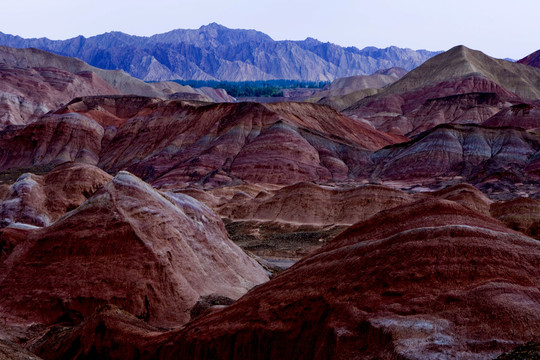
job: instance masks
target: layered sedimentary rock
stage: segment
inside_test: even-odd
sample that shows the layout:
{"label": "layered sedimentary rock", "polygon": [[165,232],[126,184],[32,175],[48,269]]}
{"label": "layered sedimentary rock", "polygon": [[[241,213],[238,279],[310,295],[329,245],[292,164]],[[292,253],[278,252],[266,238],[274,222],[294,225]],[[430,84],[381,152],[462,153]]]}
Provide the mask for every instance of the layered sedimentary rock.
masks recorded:
{"label": "layered sedimentary rock", "polygon": [[67,103],[74,97],[101,94],[120,94],[120,92],[106,82],[96,74],[91,72],[79,72],[75,74],[58,68],[48,67],[30,67],[32,68],[14,66],[9,64],[3,63],[0,54],[0,128],[10,125],[24,125],[36,120],[45,114]]}
{"label": "layered sedimentary rock", "polygon": [[12,319],[11,323],[24,327],[33,324],[53,324],[59,322],[76,322],[92,314],[97,307],[109,303],[114,304],[154,326],[167,327],[179,326],[190,320],[190,310],[202,296],[216,294],[236,299],[252,287],[268,280],[264,270],[228,239],[222,221],[207,207],[185,195],[161,194],[139,179],[126,172],[121,172],[80,206],[66,214],[49,227],[31,231],[25,240],[18,243],[0,265],[0,313]]}
{"label": "layered sedimentary rock", "polygon": [[362,123],[341,115],[328,107],[311,104],[290,103],[268,104],[243,103],[206,106],[194,106],[181,102],[163,102],[148,107],[123,125],[118,132],[102,150],[99,165],[110,172],[125,168],[157,186],[173,186],[197,182],[213,184],[230,183],[237,179],[253,182],[289,184],[301,181],[344,179],[367,170],[370,151],[403,139],[379,132]]}
{"label": "layered sedimentary rock", "polygon": [[95,166],[78,163],[67,162],[55,168],[47,174],[42,176],[27,173],[21,176],[11,185],[7,194],[0,203],[0,228],[13,223],[22,223],[37,226],[49,226],[67,212],[76,208],[106,183],[110,181],[112,177]]}
{"label": "layered sedimentary rock", "polygon": [[540,71],[532,67],[491,58],[477,51],[471,50],[463,46],[458,46],[429,60],[374,96],[362,100],[345,110],[344,113],[358,118],[363,118],[373,123],[376,128],[392,133],[414,135],[442,123],[481,123],[504,108],[521,103],[525,100],[540,99]]}
{"label": "layered sedimentary rock", "polygon": [[419,135],[409,142],[387,147],[376,152],[373,156],[376,168],[372,176],[377,178],[390,179],[412,179],[433,178],[439,176],[462,176],[475,181],[487,181],[490,176],[505,172],[514,173],[517,183],[520,176],[524,176],[524,168],[530,163],[540,146],[538,135],[516,128],[490,128],[473,125],[441,125]]}
{"label": "layered sedimentary rock", "polygon": [[509,201],[504,201],[493,203],[490,208],[491,216],[501,221],[511,228],[524,233],[527,235],[538,239],[540,236],[540,200],[529,198],[519,197]]}
{"label": "layered sedimentary rock", "polygon": [[369,185],[354,187],[330,187],[318,185],[311,183],[301,182],[266,194],[260,193],[252,199],[244,197],[239,193],[217,210],[221,216],[233,220],[245,220],[254,219],[264,221],[289,222],[299,224],[320,225],[351,225],[356,222],[363,220],[382,210],[387,209],[413,201],[414,197],[401,191],[374,185]]}
{"label": "layered sedimentary rock", "polygon": [[145,358],[151,351],[155,338],[162,334],[162,331],[150,325],[141,319],[113,305],[109,304],[100,307],[91,315],[75,326],[67,324],[50,328],[26,344],[26,348],[45,359],[80,359],[84,358],[97,359],[136,359]]}
{"label": "layered sedimentary rock", "polygon": [[509,107],[502,110],[482,123],[482,125],[493,127],[498,127],[511,126],[520,127],[526,129],[536,129],[540,128],[540,110],[537,105],[524,103],[520,103]]}
{"label": "layered sedimentary rock", "polygon": [[447,200],[428,200],[384,211],[366,221],[354,225],[316,253],[303,259],[287,271],[251,292],[226,309],[195,320],[185,328],[165,335],[156,353],[162,359],[181,355],[185,358],[269,358],[343,359],[354,358],[429,358],[442,357],[466,359],[492,358],[517,345],[535,338],[540,328],[540,309],[539,272],[540,250],[537,241],[511,230],[489,217]]}
{"label": "layered sedimentary rock", "polygon": [[101,147],[101,143],[104,133],[104,128],[90,118],[74,113],[59,115],[51,114],[25,126],[13,126],[0,131],[0,170],[15,168],[26,168],[41,165],[54,165],[69,161],[75,161],[93,164],[97,164]]}
{"label": "layered sedimentary rock", "polygon": [[[21,91],[32,99],[38,95],[43,98],[51,97],[58,103],[65,104],[76,96],[120,94],[182,99],[219,102],[230,102],[234,100],[224,90],[207,88],[197,89],[172,82],[147,83],[131,76],[127,73],[116,69],[108,70],[92,66],[78,59],[54,54],[43,50],[38,50],[39,46],[22,49],[0,46],[0,73],[4,81],[13,85],[9,88],[18,96]],[[28,99],[21,104],[27,107],[32,104]],[[34,111],[43,114],[44,108],[38,108]],[[40,89],[38,93],[31,93],[32,89]],[[69,52],[61,51],[64,56]],[[55,106],[47,110],[53,110]],[[25,85],[21,87],[21,83]]]}

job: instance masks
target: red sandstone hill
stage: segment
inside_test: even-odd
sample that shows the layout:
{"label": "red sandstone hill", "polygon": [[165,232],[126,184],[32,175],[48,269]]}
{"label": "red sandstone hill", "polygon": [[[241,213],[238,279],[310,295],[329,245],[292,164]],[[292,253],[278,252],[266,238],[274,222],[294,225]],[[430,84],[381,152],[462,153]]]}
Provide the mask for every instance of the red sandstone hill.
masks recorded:
{"label": "red sandstone hill", "polygon": [[355,225],[313,255],[307,257],[274,279],[252,291],[228,308],[195,320],[185,328],[165,335],[156,351],[156,358],[173,358],[181,355],[185,359],[213,358],[322,359],[378,358],[414,359],[442,357],[466,359],[492,358],[517,345],[535,338],[540,330],[540,272],[537,265],[540,260],[540,248],[537,241],[510,230],[497,221],[450,201],[430,200],[388,210]]}
{"label": "red sandstone hill", "polygon": [[51,79],[58,85],[67,79],[80,75],[91,78],[98,78],[100,83],[105,83],[110,88],[117,89],[113,92],[106,91],[88,93],[84,91],[79,91],[63,102],[64,104],[76,96],[118,94],[133,94],[142,96],[196,100],[200,101],[229,102],[234,100],[224,90],[206,88],[196,89],[173,82],[167,82],[147,83],[131,76],[121,70],[105,70],[94,67],[76,58],[62,56],[34,48],[15,48],[0,46],[0,63],[9,68],[19,69],[36,68],[48,68],[51,72],[61,73],[60,77]]}
{"label": "red sandstone hill", "polygon": [[37,226],[49,226],[68,211],[76,208],[106,183],[110,181],[112,177],[95,166],[79,163],[66,162],[58,166],[45,175],[40,176],[29,173],[22,175],[9,187],[8,192],[4,198],[0,199],[0,228],[13,223],[20,223]]}
{"label": "red sandstone hill", "polygon": [[162,102],[148,107],[123,125],[102,151],[99,166],[110,172],[125,168],[157,186],[179,185],[196,182],[215,184],[230,183],[238,179],[253,182],[290,184],[300,181],[324,181],[334,179],[343,180],[365,171],[369,158],[370,151],[403,139],[382,133],[324,106],[302,103],[258,104],[254,103],[224,104],[205,106],[194,106],[179,102]]}
{"label": "red sandstone hill", "polygon": [[97,164],[101,147],[101,142],[105,132],[102,126],[90,118],[74,113],[59,115],[51,114],[25,126],[12,126],[0,131],[0,169],[4,170],[16,168],[26,168],[39,165],[54,165],[69,161],[74,161]]}
{"label": "red sandstone hill", "polygon": [[345,180],[366,173],[371,163],[370,152],[389,144],[402,141],[403,137],[384,134],[362,123],[342,115],[326,106],[304,103],[257,104],[253,103],[205,105],[180,101],[164,101],[159,99],[134,96],[94,96],[75,99],[59,110],[25,126],[12,126],[0,132],[0,170],[59,164],[66,161],[75,161],[95,164],[112,173],[125,168],[159,187],[197,182],[215,185],[243,180],[253,182],[290,184],[300,181],[318,181]]}
{"label": "red sandstone hill", "polygon": [[369,120],[380,130],[399,134],[415,135],[441,123],[481,123],[504,108],[528,100],[540,99],[540,70],[520,64],[494,59],[481,53],[462,46],[458,46],[427,61],[375,96],[366,98],[345,110],[344,114]]}
{"label": "red sandstone hill", "polygon": [[[415,137],[412,141],[387,147],[376,152],[372,157],[376,167],[372,175],[373,178],[390,179],[432,179],[439,176],[463,176],[470,181],[486,181],[491,176],[507,175],[514,183],[526,180],[526,168],[535,165],[536,154],[540,148],[540,139],[537,134],[528,132],[519,128],[490,128],[474,125],[440,125]],[[535,172],[532,167],[530,173]]]}
{"label": "red sandstone hill", "polygon": [[540,129],[540,109],[537,105],[524,103],[520,103],[509,107],[502,110],[482,123],[483,126],[498,127],[511,126],[520,127],[526,129]]}
{"label": "red sandstone hill", "polygon": [[[19,237],[9,227],[7,237],[8,251],[0,260],[0,318],[8,320],[3,330],[13,335],[34,324],[77,323],[83,318],[92,315],[97,307],[109,303],[114,304],[154,326],[165,327],[181,326],[190,320],[190,310],[203,296],[216,295],[236,299],[252,287],[269,279],[264,270],[228,239],[222,222],[208,207],[185,195],[159,193],[141,180],[126,172],[121,172],[77,208],[67,213],[52,225],[41,229],[31,229]],[[0,236],[2,248],[7,239]]]}
{"label": "red sandstone hill", "polygon": [[82,96],[104,94],[121,94],[118,90],[111,86],[96,74],[91,72],[79,72],[75,74],[61,69],[50,67],[20,67],[2,63],[0,52],[0,128],[10,125],[20,125],[29,123],[67,103],[76,96]]}

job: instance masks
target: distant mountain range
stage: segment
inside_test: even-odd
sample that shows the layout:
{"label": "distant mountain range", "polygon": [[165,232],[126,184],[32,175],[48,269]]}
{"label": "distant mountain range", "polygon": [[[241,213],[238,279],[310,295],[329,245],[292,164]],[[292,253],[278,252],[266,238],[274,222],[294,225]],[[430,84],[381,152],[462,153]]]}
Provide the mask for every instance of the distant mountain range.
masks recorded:
{"label": "distant mountain range", "polygon": [[33,47],[66,56],[78,58],[96,67],[111,70],[122,70],[137,78],[147,81],[159,81],[176,79],[191,80],[215,80],[238,81],[285,79],[316,81],[325,81],[348,76],[371,74],[381,69],[400,67],[410,71],[438,53],[432,51],[404,49],[393,46],[385,49],[367,47],[361,50],[355,47],[343,47],[330,43],[324,43],[312,38],[301,41],[275,41],[266,34],[253,30],[230,29],[218,24],[213,23],[195,30],[186,30],[180,29],[148,37],[133,36],[119,32],[112,32],[87,38],[81,36],[66,40],[51,40],[46,38],[26,39],[16,36],[0,33],[0,45],[21,48]]}

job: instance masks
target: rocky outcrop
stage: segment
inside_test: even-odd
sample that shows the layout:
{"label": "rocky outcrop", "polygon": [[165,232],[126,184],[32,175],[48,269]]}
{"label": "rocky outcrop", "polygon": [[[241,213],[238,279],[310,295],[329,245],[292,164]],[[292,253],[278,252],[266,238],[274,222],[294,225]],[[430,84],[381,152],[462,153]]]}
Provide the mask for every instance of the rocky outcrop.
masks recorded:
{"label": "rocky outcrop", "polygon": [[41,358],[34,354],[26,350],[20,346],[14,343],[0,340],[0,359],[13,360],[41,360]]}
{"label": "rocky outcrop", "polygon": [[276,278],[254,290],[226,309],[195,320],[185,328],[168,334],[157,351],[161,359],[181,354],[186,358],[282,358],[336,359],[351,358],[420,358],[453,357],[464,359],[480,359],[491,358],[535,337],[539,330],[540,298],[538,287],[540,251],[536,241],[509,229],[493,219],[450,201],[430,200],[394,208],[354,225],[316,253],[305,258]]}
{"label": "rocky outcrop", "polygon": [[327,107],[311,104],[289,103],[267,104],[244,103],[207,106],[193,106],[185,103],[171,101],[150,106],[123,125],[101,153],[100,166],[109,171],[127,169],[157,186],[165,187],[197,182],[211,186],[218,184],[229,184],[239,179],[250,182],[290,184],[300,181],[312,181],[338,179],[345,179],[367,169],[370,151],[403,139],[381,133],[361,123],[344,116]]}
{"label": "rocky outcrop", "polygon": [[482,123],[504,108],[531,100],[540,99],[540,70],[520,64],[491,58],[477,51],[471,50],[463,46],[458,46],[431,59],[372,97],[364,98],[354,105],[344,110],[345,114],[371,122],[375,127],[383,131],[411,136],[443,123]]}
{"label": "rocky outcrop", "polygon": [[432,178],[440,176],[463,176],[471,181],[484,181],[489,177],[499,173],[509,172],[508,176],[513,173],[518,183],[520,178],[525,176],[524,169],[528,166],[539,148],[540,144],[537,135],[517,128],[489,128],[473,125],[440,125],[419,135],[409,142],[387,147],[376,152],[373,157],[376,168],[372,176],[376,178],[389,179],[413,179]]}
{"label": "rocky outcrop", "polygon": [[112,177],[95,166],[78,163],[67,162],[55,168],[47,174],[42,176],[27,173],[19,177],[10,187],[8,193],[0,203],[0,227],[4,227],[14,223],[20,223],[37,226],[49,226],[67,212],[76,208],[106,183],[110,181]]}
{"label": "rocky outcrop", "polygon": [[520,103],[509,107],[502,110],[482,123],[482,125],[493,127],[498,127],[511,126],[520,127],[526,129],[536,129],[540,128],[540,109],[537,105],[524,103]]}
{"label": "rocky outcrop", "polygon": [[74,97],[101,94],[119,94],[120,92],[108,84],[96,74],[89,72],[79,72],[75,74],[61,69],[50,67],[20,67],[3,63],[0,54],[0,129],[10,125],[24,125],[36,120],[45,114],[67,103]]}
{"label": "rocky outcrop", "polygon": [[0,170],[19,168],[28,168],[40,165],[54,165],[69,161],[74,161],[97,165],[101,148],[101,142],[104,135],[104,128],[91,119],[76,113],[59,115],[51,114],[25,126],[12,126],[0,131]]}
{"label": "rocky outcrop", "polygon": [[490,208],[491,216],[505,223],[508,227],[521,232],[536,239],[540,238],[540,200],[531,198],[519,197],[512,200],[493,203]]}
{"label": "rocky outcrop", "polygon": [[100,307],[90,316],[86,318],[79,324],[75,325],[64,323],[59,326],[54,326],[49,328],[26,345],[29,350],[45,359],[136,359],[145,358],[151,350],[154,341],[162,332],[139,318],[113,305],[109,304]]}
{"label": "rocky outcrop", "polygon": [[216,209],[220,216],[236,221],[255,219],[261,221],[281,222],[306,225],[315,225],[323,227],[330,225],[349,225],[364,220],[380,211],[414,201],[415,197],[398,190],[375,185],[332,187],[303,182],[272,191],[262,191],[252,198],[241,191],[237,192],[231,199]]}
{"label": "rocky outcrop", "polygon": [[283,79],[310,80],[314,81],[331,80],[341,77],[363,74],[372,74],[378,70],[393,67],[400,67],[410,70],[437,53],[423,50],[416,51],[391,47],[385,49],[367,48],[360,50],[353,47],[345,48],[329,43],[323,43],[311,38],[301,41],[274,41],[269,36],[257,31],[251,30],[230,29],[214,23],[195,30],[184,30],[180,29],[148,37],[132,36],[117,32],[112,32],[88,38],[80,37],[62,41],[56,41],[45,39],[24,39],[19,37],[0,33],[0,44],[20,48],[32,47],[79,58],[98,68],[114,70],[123,70],[135,77],[147,81],[159,81],[175,79],[196,80],[218,80],[237,81]]}
{"label": "rocky outcrop", "polygon": [[[37,106],[34,110],[34,118],[58,107],[76,97],[92,95],[131,94],[141,96],[183,99],[210,102],[231,102],[235,100],[224,91],[206,88],[196,89],[173,82],[161,82],[147,83],[131,76],[127,73],[118,69],[106,70],[92,66],[76,58],[63,56],[37,49],[41,46],[23,49],[0,46],[0,75],[7,84],[0,84],[0,91],[11,83],[8,93],[14,96],[30,96],[22,103],[22,107],[29,107],[33,99],[40,105],[39,101],[46,100],[43,106],[54,100],[56,105],[45,110]],[[35,88],[43,90],[38,93],[32,92]],[[63,55],[70,53],[59,51]],[[26,113],[31,110],[25,109]]]}
{"label": "rocky outcrop", "polygon": [[48,325],[64,321],[75,322],[92,314],[97,307],[109,303],[114,304],[154,326],[165,327],[181,326],[190,320],[190,310],[202,296],[216,294],[236,299],[252,287],[268,280],[264,270],[228,239],[222,222],[210,209],[188,196],[159,193],[142,181],[127,172],[121,172],[80,206],[66,214],[49,227],[33,230],[24,241],[20,242],[0,265],[0,313],[12,319],[11,323],[27,326],[34,324]]}

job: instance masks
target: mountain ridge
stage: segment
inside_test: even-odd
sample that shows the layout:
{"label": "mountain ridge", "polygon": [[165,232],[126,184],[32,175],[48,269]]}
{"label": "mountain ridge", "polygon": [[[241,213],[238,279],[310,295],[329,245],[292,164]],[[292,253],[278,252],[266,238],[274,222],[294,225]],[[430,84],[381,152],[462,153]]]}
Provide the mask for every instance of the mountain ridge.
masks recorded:
{"label": "mountain ridge", "polygon": [[176,79],[237,81],[283,79],[317,81],[334,79],[347,76],[371,74],[383,68],[400,67],[411,70],[438,53],[425,50],[402,49],[393,46],[383,49],[368,47],[361,50],[355,47],[342,47],[328,42],[324,43],[312,38],[299,41],[286,40],[274,41],[270,36],[255,30],[231,29],[215,23],[195,29],[179,29],[147,37],[129,35],[119,32],[110,32],[90,37],[80,36],[65,40],[51,40],[46,38],[26,39],[19,36],[0,33],[0,45],[22,48],[33,47],[65,56],[76,57],[96,67],[109,70],[123,70],[135,77],[147,81],[159,81]]}

